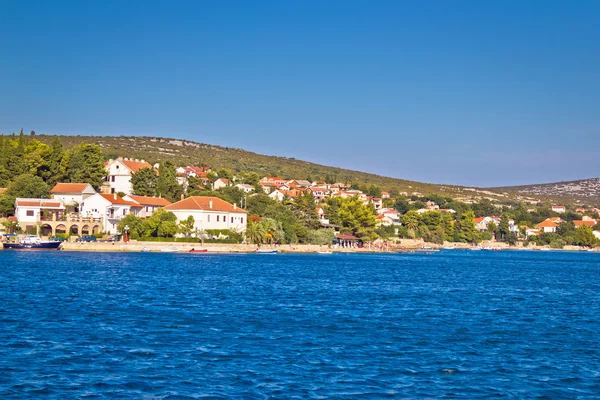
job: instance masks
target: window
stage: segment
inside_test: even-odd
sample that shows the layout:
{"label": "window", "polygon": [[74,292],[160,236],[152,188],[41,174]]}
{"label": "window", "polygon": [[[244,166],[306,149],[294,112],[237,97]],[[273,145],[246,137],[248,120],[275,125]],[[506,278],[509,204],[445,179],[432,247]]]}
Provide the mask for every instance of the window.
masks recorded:
{"label": "window", "polygon": [[34,216],[34,211],[32,210],[27,210],[26,212],[26,216]]}
{"label": "window", "polygon": [[123,209],[123,216],[126,216],[127,214],[127,210],[125,209]]}
{"label": "window", "polygon": [[111,176],[111,181],[114,182],[115,182],[115,178],[117,178],[115,176]]}
{"label": "window", "polygon": [[210,222],[210,215],[208,215],[207,218],[207,222]]}
{"label": "window", "polygon": [[231,223],[235,222],[234,221],[234,217],[231,217]]}
{"label": "window", "polygon": [[240,218],[240,223],[244,224],[243,223],[243,218]]}
{"label": "window", "polygon": [[218,219],[215,221],[219,222],[219,220],[220,216],[218,214],[216,218]]}

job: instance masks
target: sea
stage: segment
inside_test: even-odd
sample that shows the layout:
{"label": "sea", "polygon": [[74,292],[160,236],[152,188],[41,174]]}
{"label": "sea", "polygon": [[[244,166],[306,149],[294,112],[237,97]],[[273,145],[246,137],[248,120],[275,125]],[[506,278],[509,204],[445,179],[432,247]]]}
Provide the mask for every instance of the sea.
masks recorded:
{"label": "sea", "polygon": [[449,250],[431,254],[234,254],[103,253],[0,250],[0,398],[5,399],[231,399],[510,398],[600,398],[600,252],[471,251]]}

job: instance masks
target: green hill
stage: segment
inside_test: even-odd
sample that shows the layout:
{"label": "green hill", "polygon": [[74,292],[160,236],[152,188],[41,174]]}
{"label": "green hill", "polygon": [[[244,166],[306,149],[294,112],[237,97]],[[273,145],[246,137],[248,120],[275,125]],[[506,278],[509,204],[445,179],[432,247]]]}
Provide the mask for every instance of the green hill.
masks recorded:
{"label": "green hill", "polygon": [[106,158],[115,158],[119,156],[146,160],[152,164],[170,159],[178,165],[210,165],[213,169],[226,168],[237,171],[253,171],[261,175],[281,176],[285,178],[320,180],[332,182],[355,183],[362,185],[377,185],[386,190],[396,190],[401,193],[405,192],[409,195],[416,193],[425,195],[434,194],[463,199],[478,200],[483,198],[500,201],[534,201],[548,196],[526,195],[504,189],[481,189],[450,185],[423,183],[317,164],[292,158],[262,155],[237,148],[231,148],[199,143],[189,140],[139,136],[79,136],[57,135],[37,135],[36,139],[49,144],[56,137],[62,142],[64,147],[68,149],[80,143],[96,143],[102,147]]}

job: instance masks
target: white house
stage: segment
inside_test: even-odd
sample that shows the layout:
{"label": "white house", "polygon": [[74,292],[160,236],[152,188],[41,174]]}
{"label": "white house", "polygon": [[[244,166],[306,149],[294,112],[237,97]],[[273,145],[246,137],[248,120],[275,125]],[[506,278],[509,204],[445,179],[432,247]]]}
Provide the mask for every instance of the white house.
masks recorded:
{"label": "white house", "polygon": [[143,168],[154,168],[149,163],[144,160],[124,158],[120,157],[114,160],[112,159],[106,163],[105,168],[107,172],[106,182],[109,184],[111,193],[115,193],[122,192],[126,194],[130,194],[133,192],[131,182],[131,176]]}
{"label": "white house", "polygon": [[277,201],[281,202],[285,198],[285,194],[279,190],[275,189],[277,190],[273,190],[268,196],[270,198]]}
{"label": "white house", "polygon": [[600,239],[600,230],[597,230],[593,231],[594,236],[599,239]]}
{"label": "white house", "polygon": [[222,178],[218,178],[213,184],[213,190],[215,190],[229,186],[230,186],[230,182],[228,179]]}
{"label": "white house", "polygon": [[33,229],[42,218],[43,220],[43,215],[44,211],[53,212],[51,213],[61,212],[65,209],[64,204],[61,200],[49,199],[21,198],[17,198],[15,201],[15,215],[19,224],[23,230],[28,230]]}
{"label": "white house", "polygon": [[254,186],[247,184],[239,184],[235,185],[235,187],[242,191],[246,192],[244,193],[249,193],[255,190]]}
{"label": "white house", "polygon": [[65,206],[71,206],[75,207],[75,212],[78,212],[79,205],[87,198],[97,193],[90,184],[84,183],[57,183],[51,191],[51,197],[56,200],[62,201]]}
{"label": "white house", "polygon": [[565,213],[566,211],[566,210],[565,206],[557,205],[553,205],[551,208],[552,211],[558,213]]}
{"label": "white house", "polygon": [[135,205],[114,193],[112,194],[96,194],[85,199],[80,205],[80,215],[84,217],[103,218],[103,231],[107,233],[113,234],[117,233],[117,225],[120,220],[131,212],[132,207],[135,207]]}
{"label": "white house", "polygon": [[235,204],[231,204],[223,200],[216,197],[202,196],[192,196],[164,207],[165,210],[173,213],[176,215],[178,222],[186,220],[191,215],[194,219],[194,229],[200,231],[210,229],[227,229],[239,232],[245,232],[247,221],[247,212]]}
{"label": "white house", "polygon": [[150,217],[157,209],[172,204],[169,200],[159,197],[140,196],[134,195],[127,195],[122,198],[131,203],[139,205],[140,209],[136,214],[136,210],[132,208],[132,212],[137,216],[144,218]]}

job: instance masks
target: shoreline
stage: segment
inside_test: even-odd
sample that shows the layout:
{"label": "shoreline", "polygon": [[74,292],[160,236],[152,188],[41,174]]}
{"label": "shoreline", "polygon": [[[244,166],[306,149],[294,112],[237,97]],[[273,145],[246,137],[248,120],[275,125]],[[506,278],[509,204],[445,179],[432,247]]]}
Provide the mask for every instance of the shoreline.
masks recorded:
{"label": "shoreline", "polygon": [[[255,253],[256,249],[277,249],[279,253],[299,254],[338,253],[377,254],[394,254],[398,253],[411,254],[424,254],[442,251],[449,252],[456,250],[470,250],[476,247],[463,244],[445,244],[454,247],[453,249],[444,249],[445,246],[421,242],[418,246],[412,243],[408,246],[392,246],[385,248],[366,247],[362,248],[337,248],[324,245],[292,245],[260,246],[245,244],[221,244],[211,243],[202,245],[198,243],[154,242],[132,241],[127,243],[121,242],[64,242],[60,249],[64,251],[99,252],[143,252],[186,253],[193,249],[198,250],[207,250],[207,252],[198,254],[248,254]],[[484,251],[555,251],[582,252],[600,252],[600,249],[590,249],[571,246],[561,249],[553,249],[546,247],[527,247],[492,246],[479,250]]]}

